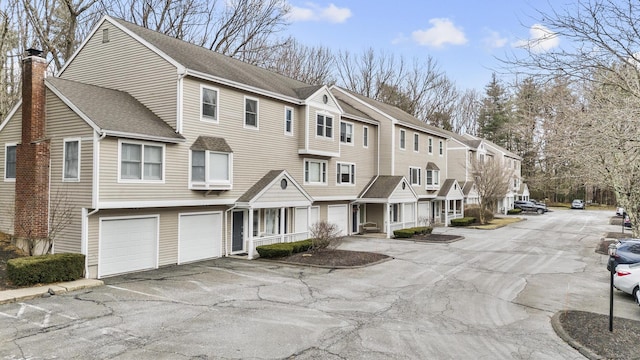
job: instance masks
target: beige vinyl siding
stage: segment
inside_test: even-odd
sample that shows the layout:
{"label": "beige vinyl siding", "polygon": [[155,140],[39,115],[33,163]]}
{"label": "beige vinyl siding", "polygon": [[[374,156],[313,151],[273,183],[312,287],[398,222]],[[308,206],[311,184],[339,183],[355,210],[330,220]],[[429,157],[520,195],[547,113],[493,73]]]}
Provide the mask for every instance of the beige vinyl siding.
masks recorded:
{"label": "beige vinyl siding", "polygon": [[[334,101],[332,96],[328,90],[324,89],[321,91],[319,91],[310,98],[307,100],[311,100],[309,101],[319,104],[323,104],[320,106],[325,106],[332,109],[331,111],[336,111],[337,108],[338,110],[338,104]],[[324,104],[323,98],[326,94],[328,102]]]}
{"label": "beige vinyl siding", "polygon": [[[79,81],[108,88],[125,91],[136,98],[171,126],[176,128],[177,86],[177,75],[175,67],[110,23],[105,21],[102,25],[87,42],[85,46],[60,75],[61,78]],[[108,28],[110,41],[102,43],[102,30]]]}
{"label": "beige vinyl siding", "polygon": [[[93,170],[93,130],[88,124],[73,112],[56,96],[47,90],[47,113],[46,134],[51,139],[50,146],[51,162],[50,175],[50,211],[51,231],[59,231],[54,240],[54,249],[55,253],[66,252],[81,252],[81,240],[82,226],[81,209],[90,207],[92,198]],[[64,145],[64,139],[73,139],[80,140],[80,157],[79,162],[80,182],[63,181]],[[72,213],[70,224],[62,226],[60,218],[65,209],[70,209]]]}
{"label": "beige vinyl siding", "polygon": [[[313,151],[317,151],[333,153],[338,153],[340,148],[340,117],[338,112],[337,114],[337,109],[323,109],[310,106],[309,109],[309,141],[308,150]],[[316,136],[316,130],[317,116],[318,114],[332,117],[332,137],[328,138],[323,136]]]}
{"label": "beige vinyl siding", "polygon": [[15,181],[4,181],[5,171],[5,163],[6,159],[5,146],[8,143],[16,144],[21,142],[21,134],[22,128],[21,124],[22,114],[21,106],[11,118],[7,119],[8,122],[0,133],[0,231],[13,235],[14,224]]}
{"label": "beige vinyl siding", "polygon": [[[447,177],[455,179],[463,185],[465,181],[472,180],[467,178],[469,175],[466,170],[469,165],[471,164],[467,164],[467,153],[471,151],[462,147],[459,149],[455,149],[447,151],[446,155],[448,172]],[[476,155],[472,153],[473,155],[470,154],[470,156]]]}

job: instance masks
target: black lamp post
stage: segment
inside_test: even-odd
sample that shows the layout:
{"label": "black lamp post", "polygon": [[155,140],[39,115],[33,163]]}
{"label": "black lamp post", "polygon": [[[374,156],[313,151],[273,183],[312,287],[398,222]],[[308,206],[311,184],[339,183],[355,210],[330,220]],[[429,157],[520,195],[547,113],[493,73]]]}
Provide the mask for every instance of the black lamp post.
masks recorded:
{"label": "black lamp post", "polygon": [[610,302],[609,325],[609,331],[612,332],[613,330],[613,290],[614,288],[613,283],[614,275],[616,271],[615,268],[616,266],[615,261],[615,257],[617,249],[615,243],[610,243],[608,249],[609,258],[608,263],[608,267],[610,270]]}

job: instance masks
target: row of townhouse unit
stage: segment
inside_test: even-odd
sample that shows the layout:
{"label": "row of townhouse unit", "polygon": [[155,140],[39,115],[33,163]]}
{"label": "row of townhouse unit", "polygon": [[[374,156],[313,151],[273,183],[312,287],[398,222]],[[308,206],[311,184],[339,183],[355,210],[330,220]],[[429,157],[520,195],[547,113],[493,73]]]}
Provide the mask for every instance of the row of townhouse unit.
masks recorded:
{"label": "row of townhouse unit", "polygon": [[[451,219],[464,216],[464,202],[474,202],[473,182],[465,172],[470,156],[501,156],[514,162],[514,181],[520,181],[520,158],[482,139],[457,135],[426,124],[398,109],[338,87],[309,85],[109,16],[101,20],[57,75],[45,78],[46,61],[34,50],[23,61],[23,98],[0,125],[3,182],[0,186],[0,200],[5,210],[0,217],[0,229],[20,239],[45,238],[55,228],[54,252],[78,252],[86,255],[86,277],[95,278],[230,255],[256,256],[255,246],[309,238],[309,227],[321,220],[336,224],[344,235],[362,232],[364,225],[392,237],[393,230],[425,224],[448,224]],[[499,206],[508,208],[510,199],[523,194],[515,183],[513,193]],[[62,224],[60,209],[70,209],[70,222]]]}

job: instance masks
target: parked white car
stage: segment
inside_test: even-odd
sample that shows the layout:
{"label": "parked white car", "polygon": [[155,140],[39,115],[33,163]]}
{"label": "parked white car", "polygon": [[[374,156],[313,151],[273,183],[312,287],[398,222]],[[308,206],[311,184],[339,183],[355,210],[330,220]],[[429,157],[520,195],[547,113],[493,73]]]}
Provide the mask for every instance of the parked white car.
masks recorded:
{"label": "parked white car", "polygon": [[614,275],[614,287],[617,289],[633,296],[638,304],[640,305],[640,263],[636,263],[634,264],[620,264],[616,266],[616,272]]}
{"label": "parked white car", "polygon": [[623,216],[625,212],[624,208],[622,207],[617,207],[616,211],[616,215],[619,216]]}

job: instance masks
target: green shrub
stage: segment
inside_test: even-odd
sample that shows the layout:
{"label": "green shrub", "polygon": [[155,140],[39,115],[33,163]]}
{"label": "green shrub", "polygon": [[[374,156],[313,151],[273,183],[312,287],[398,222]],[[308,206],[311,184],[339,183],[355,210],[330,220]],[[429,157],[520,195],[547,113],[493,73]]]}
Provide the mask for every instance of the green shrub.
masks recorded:
{"label": "green shrub", "polygon": [[424,235],[429,234],[432,232],[433,228],[431,227],[424,226],[420,226],[420,227],[409,228],[414,231],[414,234]]}
{"label": "green shrub", "polygon": [[415,231],[411,228],[406,228],[408,229],[404,229],[394,230],[394,236],[397,238],[411,238],[415,233]]}
{"label": "green shrub", "polygon": [[43,283],[44,284],[65,281],[69,281],[76,280],[83,277],[85,264],[85,255],[74,253],[62,253],[18,258],[8,260],[6,269],[9,280],[14,284],[18,286],[23,286]]}
{"label": "green shrub", "polygon": [[260,257],[267,258],[274,258],[290,256],[294,253],[304,252],[308,250],[312,247],[312,239],[303,240],[289,243],[280,243],[258,246],[256,247],[256,251],[259,253]]}
{"label": "green shrub", "polygon": [[[464,208],[464,213],[465,217],[472,217],[476,219],[480,219],[480,207],[476,205],[471,205]],[[487,209],[486,208],[484,212],[485,220],[485,221],[489,222],[494,219],[494,213]]]}
{"label": "green shrub", "polygon": [[468,226],[472,224],[476,221],[476,218],[472,217],[463,217],[465,218],[452,219],[451,222],[451,226]]}
{"label": "green shrub", "polygon": [[522,209],[518,208],[513,208],[515,209],[509,209],[507,212],[508,215],[512,215],[519,214],[522,212]]}

